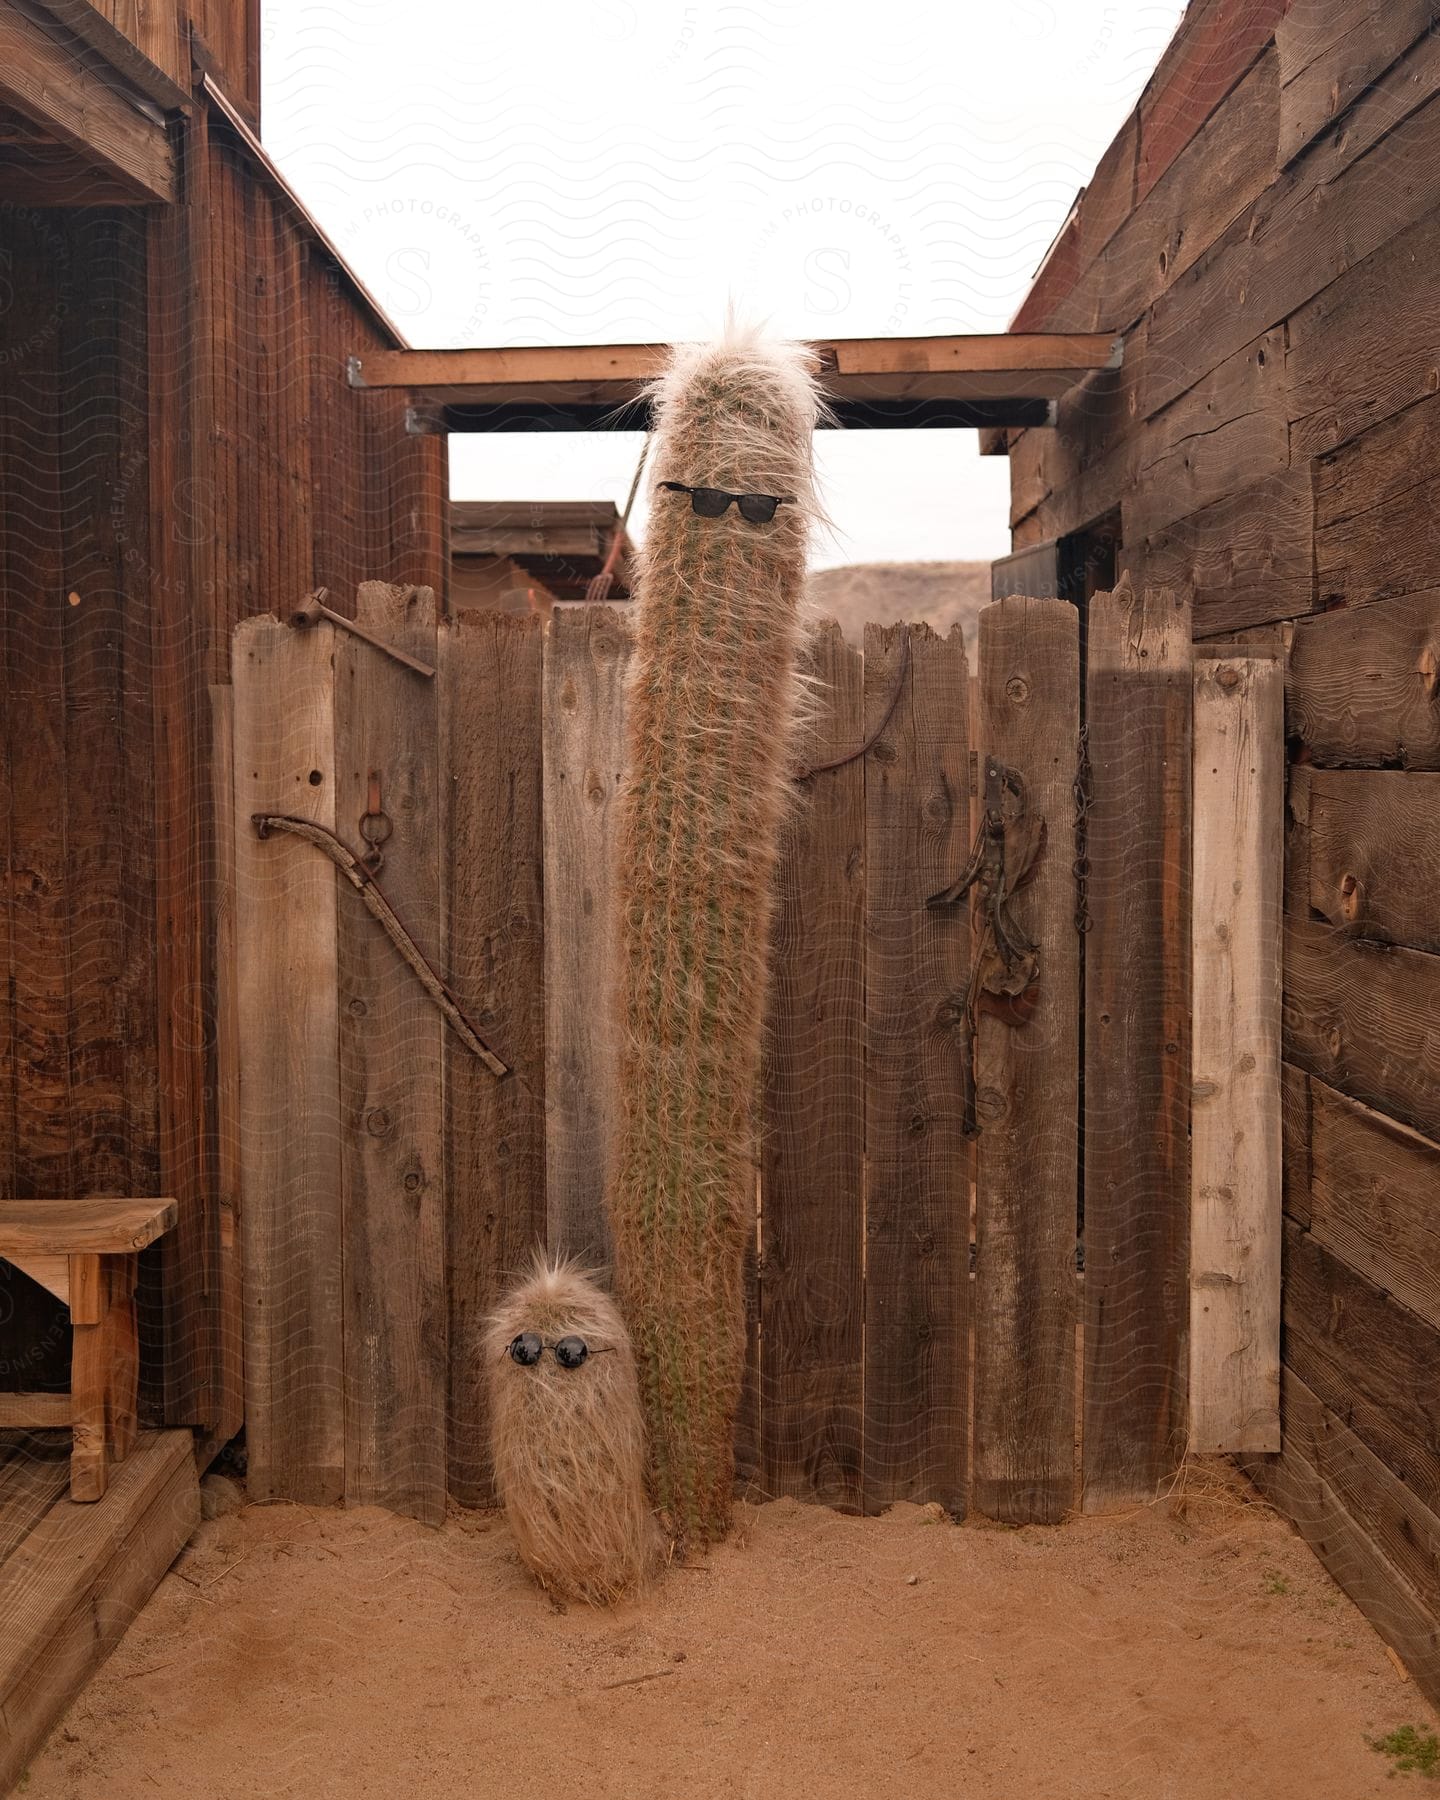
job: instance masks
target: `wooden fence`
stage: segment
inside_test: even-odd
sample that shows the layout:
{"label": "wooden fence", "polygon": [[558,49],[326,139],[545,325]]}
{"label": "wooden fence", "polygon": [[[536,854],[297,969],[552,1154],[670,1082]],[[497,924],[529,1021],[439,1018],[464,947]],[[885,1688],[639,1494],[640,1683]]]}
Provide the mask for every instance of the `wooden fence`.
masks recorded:
{"label": "wooden fence", "polygon": [[[1090,603],[1083,735],[1078,613],[1062,601],[1005,599],[982,614],[976,681],[959,634],[869,626],[863,654],[824,625],[808,649],[820,699],[804,760],[824,764],[880,733],[867,754],[805,778],[785,837],[762,1092],[749,1382],[737,1450],[751,1488],[872,1512],[902,1498],[1024,1521],[1151,1495],[1184,1453],[1197,1394],[1208,1448],[1273,1448],[1278,1377],[1278,1143],[1279,667],[1241,657],[1192,664],[1188,611],[1162,592]],[[352,637],[253,618],[235,643],[237,1137],[246,1275],[247,1403],[252,1487],[259,1495],[378,1502],[428,1518],[490,1497],[479,1330],[503,1283],[540,1242],[606,1262],[603,1186],[615,1062],[609,1001],[611,824],[621,777],[627,623],[613,607],[558,607],[551,624],[475,610],[438,623],[429,591],[365,585],[360,620],[438,671],[427,681]],[[966,996],[972,963],[987,968],[986,907],[930,901],[957,881],[996,792],[992,771],[1013,771],[1024,816],[993,816],[1012,876],[1028,832],[1034,872],[1009,900],[1011,924],[1036,947],[1021,993]],[[499,1081],[448,1025],[350,884],[310,841],[254,829],[257,813],[310,819],[357,852],[379,839],[378,884],[511,1074]],[[1231,848],[1237,795],[1251,810],[1243,869]],[[1192,954],[1200,1014],[1191,1146]],[[1191,937],[1192,729],[1195,745],[1196,913]],[[972,1024],[974,1139],[964,1133]],[[1247,1107],[1251,1131],[1238,1152],[1232,1123]]]}

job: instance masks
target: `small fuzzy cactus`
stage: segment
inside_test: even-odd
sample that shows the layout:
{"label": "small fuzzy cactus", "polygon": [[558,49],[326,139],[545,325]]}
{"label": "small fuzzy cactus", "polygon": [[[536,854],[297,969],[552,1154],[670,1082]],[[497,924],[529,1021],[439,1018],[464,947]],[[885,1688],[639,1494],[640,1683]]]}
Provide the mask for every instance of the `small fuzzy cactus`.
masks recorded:
{"label": "small fuzzy cactus", "polygon": [[507,1292],[487,1326],[485,1341],[492,1420],[492,1452],[497,1485],[521,1559],[554,1598],[608,1604],[637,1591],[654,1571],[659,1545],[645,1485],[645,1429],[630,1341],[614,1302],[577,1263],[538,1257],[532,1270]]}
{"label": "small fuzzy cactus", "polygon": [[[812,440],[819,402],[810,352],[732,330],[716,344],[679,350],[655,389],[656,431],[649,467],[655,490],[638,585],[627,718],[627,765],[617,837],[619,1112],[608,1193],[617,1292],[635,1343],[650,1438],[651,1480],[659,1516],[674,1539],[702,1544],[725,1535],[732,1513],[735,1423],[745,1364],[744,1250],[755,1229],[757,1089],[779,832],[792,788],[790,749],[797,715],[796,656],[808,526],[813,515]],[[698,516],[687,493],[664,489],[665,481],[782,498],[769,522],[748,520],[734,504],[719,517]]]}

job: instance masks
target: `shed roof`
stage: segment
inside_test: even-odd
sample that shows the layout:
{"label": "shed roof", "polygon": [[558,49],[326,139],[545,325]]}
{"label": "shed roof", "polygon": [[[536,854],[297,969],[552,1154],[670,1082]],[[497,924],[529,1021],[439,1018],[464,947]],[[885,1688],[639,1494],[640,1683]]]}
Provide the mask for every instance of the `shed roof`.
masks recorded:
{"label": "shed roof", "polygon": [[[611,501],[453,501],[450,510],[452,558],[487,556],[506,557],[535,577],[561,600],[582,600],[590,580],[601,572],[621,516]],[[626,534],[609,597],[628,598],[630,570],[635,548]]]}

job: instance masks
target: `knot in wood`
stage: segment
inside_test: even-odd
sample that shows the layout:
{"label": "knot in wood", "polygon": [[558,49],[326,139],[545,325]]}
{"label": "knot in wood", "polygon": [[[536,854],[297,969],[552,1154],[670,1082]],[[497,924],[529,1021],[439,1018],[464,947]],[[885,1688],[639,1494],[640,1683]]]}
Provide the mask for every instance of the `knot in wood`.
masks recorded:
{"label": "knot in wood", "polygon": [[373,1136],[382,1137],[389,1132],[391,1123],[390,1116],[384,1108],[375,1108],[367,1113],[365,1121],[367,1131]]}
{"label": "knot in wood", "polygon": [[1023,704],[1029,697],[1029,685],[1021,676],[1012,676],[1007,681],[1005,687],[1006,696],[1012,703]]}
{"label": "knot in wood", "polygon": [[994,1125],[1005,1117],[1009,1109],[1008,1098],[1002,1090],[992,1086],[978,1088],[976,1095],[976,1112],[981,1121],[987,1125]]}

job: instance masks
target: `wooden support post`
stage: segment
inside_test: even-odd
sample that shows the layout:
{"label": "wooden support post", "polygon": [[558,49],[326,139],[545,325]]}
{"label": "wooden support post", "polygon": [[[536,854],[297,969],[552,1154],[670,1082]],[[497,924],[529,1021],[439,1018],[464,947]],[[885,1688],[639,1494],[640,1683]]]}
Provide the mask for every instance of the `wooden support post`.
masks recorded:
{"label": "wooden support post", "polygon": [[108,1281],[105,1327],[108,1341],[109,1369],[106,1408],[107,1446],[111,1457],[118,1462],[125,1459],[137,1439],[138,1336],[136,1310],[136,1290],[138,1279],[138,1256],[132,1255],[105,1257],[105,1271]]}
{"label": "wooden support post", "polygon": [[1093,595],[1088,616],[1087,726],[1094,793],[1088,816],[1090,930],[1085,945],[1084,1195],[1084,1503],[1087,1510],[1151,1499],[1184,1456],[1187,1438],[1190,1052],[1190,823],[1192,661],[1190,602],[1161,587],[1136,593],[1124,579],[1114,593]]}
{"label": "wooden support post", "polygon": [[610,914],[612,820],[624,759],[623,683],[630,653],[629,631],[614,607],[585,605],[556,608],[544,650],[544,779],[546,1056],[548,1235],[551,1250],[573,1252],[601,1265],[609,1260],[609,1236],[604,1214],[604,1187],[613,1109],[614,1030],[611,985],[613,930]]}
{"label": "wooden support post", "polygon": [[99,1254],[70,1256],[72,1348],[71,1375],[71,1411],[73,1435],[71,1466],[71,1497],[78,1501],[97,1501],[106,1491],[108,1472],[107,1445],[107,1405],[112,1385],[107,1325],[108,1273]]}
{"label": "wooden support post", "polygon": [[1197,660],[1194,677],[1193,1108],[1191,1155],[1190,1370],[1190,1446],[1199,1452],[1279,1452],[1281,1190],[1280,1040],[1284,774],[1283,673],[1280,662],[1236,656]]}
{"label": "wooden support post", "polygon": [[867,933],[865,1466],[864,1508],[876,1513],[897,1500],[938,1501],[958,1517],[966,1508],[968,1384],[968,1207],[971,1155],[963,1136],[962,994],[969,962],[965,909],[931,910],[925,903],[962,869],[969,847],[968,668],[960,629],[940,639],[926,625],[882,627],[866,626],[865,705],[867,731],[879,724],[892,697],[908,631],[912,661],[898,704],[866,761],[866,929]]}
{"label": "wooden support post", "polygon": [[1022,1023],[1005,1016],[980,994],[978,1002],[976,1196],[974,1507],[984,1515],[1014,1522],[1058,1522],[1074,1503],[1074,1449],[1080,936],[1076,928],[1074,786],[1079,736],[1080,677],[1077,610],[1067,601],[1016,597],[1001,600],[981,612],[979,629],[981,710],[979,778],[983,805],[986,769],[992,757],[1018,773],[1025,783],[1028,812],[1044,821],[1046,836],[1032,880],[1014,896],[1013,921],[1038,946],[1038,984]]}

